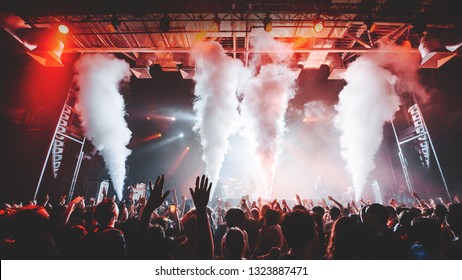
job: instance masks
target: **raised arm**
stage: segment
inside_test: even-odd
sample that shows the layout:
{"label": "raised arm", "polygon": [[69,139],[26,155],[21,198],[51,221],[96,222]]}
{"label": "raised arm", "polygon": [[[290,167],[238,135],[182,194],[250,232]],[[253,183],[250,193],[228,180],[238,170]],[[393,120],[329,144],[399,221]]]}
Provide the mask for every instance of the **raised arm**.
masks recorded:
{"label": "raised arm", "polygon": [[186,196],[184,195],[182,195],[182,203],[179,215],[180,216],[180,220],[184,215],[185,213],[186,201]]}
{"label": "raised arm", "polygon": [[424,204],[417,193],[416,192],[412,192],[412,195],[416,200],[419,204],[421,208],[424,208]]}
{"label": "raised arm", "polygon": [[220,225],[224,224],[223,213],[222,203],[222,199],[220,198],[218,198],[217,201],[217,216],[218,214],[217,222],[217,226]]}
{"label": "raised arm", "polygon": [[68,222],[70,217],[73,212],[77,207],[78,204],[82,201],[83,201],[84,197],[80,196],[79,196],[75,198],[68,204],[62,217],[61,223],[62,225],[66,225]]}
{"label": "raised arm", "polygon": [[179,213],[178,206],[179,208],[178,201],[175,186],[172,186],[170,191],[171,191],[173,199],[173,204],[175,204],[176,208],[175,207],[175,212],[173,213],[172,214],[175,220],[175,224],[176,222],[178,232],[181,232],[181,227]]}
{"label": "raised arm", "polygon": [[43,207],[46,207],[49,201],[49,196],[50,195],[46,194],[44,202],[42,204]]}
{"label": "raised arm", "polygon": [[157,177],[156,182],[153,188],[152,181],[149,181],[149,190],[150,194],[149,198],[146,203],[146,204],[142,210],[139,226],[138,228],[140,235],[144,238],[146,235],[149,225],[150,218],[154,210],[161,206],[165,199],[169,195],[170,191],[166,191],[166,192],[162,194],[163,190],[164,182],[164,175]]}
{"label": "raised arm", "polygon": [[202,175],[202,178],[197,177],[194,190],[190,187],[190,191],[196,210],[197,216],[198,240],[198,246],[199,250],[198,255],[200,259],[213,259],[213,242],[211,230],[206,210],[210,195],[210,191],[212,187],[212,183],[209,183],[208,178],[204,175]]}
{"label": "raised arm", "polygon": [[296,195],[296,199],[297,205],[303,205],[302,202],[302,201],[299,195],[297,193]]}
{"label": "raised arm", "polygon": [[[359,214],[359,210],[356,205],[355,200],[352,200],[350,204],[350,212],[355,214]],[[355,211],[352,211],[353,210]]]}
{"label": "raised arm", "polygon": [[283,212],[286,213],[291,212],[291,210],[287,203],[285,199],[282,199]]}
{"label": "raised arm", "polygon": [[328,199],[336,205],[341,209],[342,209],[344,208],[342,204],[336,200],[331,196],[328,196]]}

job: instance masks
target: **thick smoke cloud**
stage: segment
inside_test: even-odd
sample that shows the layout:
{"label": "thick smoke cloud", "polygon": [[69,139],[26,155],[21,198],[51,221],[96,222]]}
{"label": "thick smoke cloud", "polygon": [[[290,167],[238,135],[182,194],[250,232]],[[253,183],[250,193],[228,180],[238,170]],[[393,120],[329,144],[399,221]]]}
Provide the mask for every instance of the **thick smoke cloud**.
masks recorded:
{"label": "thick smoke cloud", "polygon": [[125,147],[129,142],[132,134],[128,127],[125,118],[125,108],[124,100],[119,91],[119,87],[120,83],[128,81],[131,75],[129,65],[124,61],[108,55],[96,54],[92,55],[84,55],[75,63],[76,75],[76,81],[79,88],[78,96],[77,109],[84,129],[85,135],[97,149],[102,156],[108,169],[116,193],[118,198],[122,200],[123,189],[126,172],[125,165],[126,158],[132,152]]}
{"label": "thick smoke cloud", "polygon": [[296,73],[289,68],[285,60],[291,56],[291,51],[289,47],[281,43],[276,41],[264,31],[254,32],[254,49],[257,51],[271,51],[271,62],[267,64],[261,65],[259,71],[256,71],[262,58],[257,55],[253,67],[255,75],[249,79],[244,88],[244,96],[241,106],[241,113],[246,130],[245,134],[255,141],[255,151],[258,158],[262,182],[264,189],[263,195],[267,197],[271,197],[274,178],[280,152],[281,152],[280,144],[285,130],[285,116],[289,101],[295,96],[294,83],[297,77]]}
{"label": "thick smoke cloud", "polygon": [[337,114],[334,120],[334,124],[341,134],[340,138],[341,152],[342,157],[347,161],[346,169],[351,175],[354,188],[355,189],[356,199],[360,198],[370,173],[375,167],[374,159],[383,138],[383,125],[392,119],[396,111],[399,110],[400,101],[394,87],[397,81],[397,77],[378,65],[377,61],[367,56],[359,58],[349,66],[345,74],[345,79],[347,84],[339,94],[339,102],[336,108]]}
{"label": "thick smoke cloud", "polygon": [[413,93],[418,102],[423,103],[428,103],[431,94],[420,82],[418,72],[421,59],[420,55],[412,50],[411,46],[401,45],[403,46],[393,45],[386,45],[382,44],[379,48],[388,52],[381,52],[371,55],[370,54],[370,59],[383,68],[388,70],[398,78],[394,87],[399,96],[404,93]]}
{"label": "thick smoke cloud", "polygon": [[229,144],[228,140],[229,136],[236,132],[239,127],[238,99],[236,95],[241,82],[241,76],[246,72],[241,61],[233,59],[226,55],[221,45],[213,40],[209,42],[198,42],[193,46],[192,57],[195,61],[196,69],[194,80],[196,84],[194,92],[195,97],[193,108],[197,118],[194,129],[199,133],[201,144],[203,148],[203,159],[206,164],[206,173],[214,185],[217,182],[224,159],[229,148]]}

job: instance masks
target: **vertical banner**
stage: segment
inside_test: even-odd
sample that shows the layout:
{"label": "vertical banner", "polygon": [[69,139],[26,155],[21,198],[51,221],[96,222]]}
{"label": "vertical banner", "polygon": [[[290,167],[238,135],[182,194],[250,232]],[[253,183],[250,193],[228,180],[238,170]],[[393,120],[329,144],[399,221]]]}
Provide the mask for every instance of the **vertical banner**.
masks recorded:
{"label": "vertical banner", "polygon": [[68,97],[65,103],[57,125],[57,130],[54,137],[53,141],[52,150],[52,168],[53,176],[56,180],[62,163],[65,145],[69,139],[75,139],[79,141],[83,141],[83,133],[78,116],[75,112],[74,108],[76,101],[76,94],[77,90],[75,82],[71,87]]}
{"label": "vertical banner", "polygon": [[423,120],[422,114],[417,104],[415,104],[409,107],[408,112],[411,116],[413,123],[415,134],[419,136],[417,139],[417,143],[420,160],[421,164],[428,169],[430,168],[430,146],[427,129]]}

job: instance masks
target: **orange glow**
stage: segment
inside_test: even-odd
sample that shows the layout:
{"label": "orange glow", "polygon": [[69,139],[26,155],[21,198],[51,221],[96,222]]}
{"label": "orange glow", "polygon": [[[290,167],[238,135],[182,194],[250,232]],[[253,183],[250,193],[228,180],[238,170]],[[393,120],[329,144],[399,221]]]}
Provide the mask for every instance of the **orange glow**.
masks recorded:
{"label": "orange glow", "polygon": [[131,146],[135,146],[141,144],[155,139],[163,137],[161,133],[157,133],[140,139],[137,139],[131,142],[130,144]]}
{"label": "orange glow", "polygon": [[58,27],[59,32],[63,34],[67,34],[69,33],[69,29],[66,25],[62,24],[61,23]]}
{"label": "orange glow", "polygon": [[190,147],[186,147],[182,152],[180,155],[168,171],[166,175],[166,177],[170,177],[176,170],[178,168],[182,161],[185,157],[189,151],[190,149]]}
{"label": "orange glow", "polygon": [[157,134],[146,137],[141,139],[142,142],[144,142],[156,139],[162,137],[162,134],[161,133],[157,133]]}
{"label": "orange glow", "polygon": [[408,48],[412,48],[412,45],[410,41],[409,40],[405,40],[403,43],[403,46]]}
{"label": "orange glow", "polygon": [[149,120],[155,119],[160,120],[172,121],[176,121],[176,118],[173,116],[168,116],[155,114],[151,114],[147,116],[146,119]]}

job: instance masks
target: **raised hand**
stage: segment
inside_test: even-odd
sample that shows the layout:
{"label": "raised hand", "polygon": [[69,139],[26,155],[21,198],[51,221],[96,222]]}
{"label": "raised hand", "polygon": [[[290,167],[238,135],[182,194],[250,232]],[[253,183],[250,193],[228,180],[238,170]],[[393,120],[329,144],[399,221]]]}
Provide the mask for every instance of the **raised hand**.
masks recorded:
{"label": "raised hand", "polygon": [[62,195],[60,198],[59,206],[60,205],[65,205],[66,199],[66,195]]}
{"label": "raised hand", "polygon": [[197,176],[194,190],[190,187],[190,192],[195,206],[197,210],[201,209],[202,210],[206,209],[209,200],[210,192],[213,183],[209,183],[208,178],[204,175],[202,175],[201,179]]}
{"label": "raised hand", "polygon": [[333,201],[333,197],[331,196],[326,197],[329,199],[327,200]]}
{"label": "raised hand", "polygon": [[397,208],[398,205],[396,200],[393,198],[389,200],[389,204],[395,208]]}
{"label": "raised hand", "polygon": [[453,202],[460,203],[459,196],[457,195],[455,195],[453,199],[455,201]]}
{"label": "raised hand", "polygon": [[355,208],[357,208],[356,205],[355,200],[352,200],[351,202],[351,206]]}
{"label": "raised hand", "polygon": [[307,205],[312,208],[314,208],[314,203],[312,199],[309,199]]}
{"label": "raised hand", "polygon": [[217,208],[221,209],[222,207],[222,199],[221,198],[217,198]]}
{"label": "raised hand", "polygon": [[84,199],[84,197],[83,196],[79,196],[75,198],[69,203],[68,207],[76,208],[80,202],[81,203]]}
{"label": "raised hand", "polygon": [[163,194],[162,195],[164,183],[164,175],[157,177],[154,187],[152,185],[152,181],[149,181],[149,186],[150,196],[146,204],[147,209],[153,210],[157,208],[162,205],[168,195],[169,195],[170,191],[167,191]]}
{"label": "raised hand", "polygon": [[140,196],[138,200],[138,205],[141,207],[145,207],[146,203],[146,197],[144,196]]}
{"label": "raised hand", "polygon": [[296,196],[296,200],[298,205],[302,205],[302,201],[299,195],[297,193]]}

